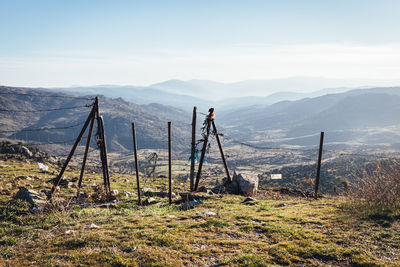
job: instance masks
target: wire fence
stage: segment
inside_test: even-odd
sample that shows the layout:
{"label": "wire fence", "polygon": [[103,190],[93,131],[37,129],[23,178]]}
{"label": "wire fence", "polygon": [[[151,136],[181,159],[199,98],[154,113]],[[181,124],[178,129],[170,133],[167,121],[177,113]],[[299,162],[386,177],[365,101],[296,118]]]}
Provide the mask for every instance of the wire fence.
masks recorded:
{"label": "wire fence", "polygon": [[[303,147],[292,147],[284,144],[277,146],[262,145],[261,142],[255,142],[239,140],[219,131],[218,135],[222,138],[222,142],[226,145],[234,144],[247,147],[255,150],[264,151],[269,151],[285,155],[284,161],[291,157],[304,161],[315,162],[311,164],[316,164],[319,146]],[[323,160],[327,161],[340,158],[349,157],[362,157],[374,159],[388,159],[400,157],[400,153],[391,153],[390,155],[381,153],[367,153],[348,151],[341,149],[324,149],[323,152],[328,157]],[[46,126],[42,127],[0,131],[0,133],[4,134],[24,132],[45,132],[55,130],[63,130],[76,128],[83,125],[84,120],[74,124],[63,126]],[[1,108],[0,112],[9,113],[29,113],[48,112],[89,108],[93,107],[93,103],[89,104],[65,107],[59,107],[33,110],[15,109],[7,109]],[[0,92],[0,95],[14,95],[23,96],[42,97],[63,98],[85,100],[93,100],[93,98],[83,97],[77,97],[62,95],[52,95],[32,94],[5,92]],[[24,145],[29,146],[64,145],[70,144],[76,141],[76,137],[71,139],[50,141],[46,142],[25,142]],[[263,143],[283,143],[287,141],[293,142],[297,139],[307,138],[320,135],[320,132],[306,135],[292,137],[288,137],[276,139],[268,139]],[[180,135],[172,131],[172,137],[187,145],[189,155],[192,141],[189,136]],[[133,159],[134,155],[132,151],[131,153],[119,153],[118,157],[109,156],[110,159],[121,161]],[[263,168],[256,164],[246,161],[246,165],[262,172],[270,171],[274,167]],[[205,148],[208,155],[210,151],[211,146],[215,146],[215,134],[211,131],[209,141],[209,145]],[[99,153],[98,146],[91,141],[89,155],[95,152]],[[76,157],[83,156],[83,152],[75,153]],[[196,145],[203,143],[198,138]],[[59,155],[61,158],[69,155],[69,153],[64,155]],[[84,136],[81,141],[81,143],[88,137]],[[346,143],[334,143],[337,145],[343,145]],[[167,139],[165,139],[165,149],[167,146]],[[208,116],[206,113],[198,112],[203,115]],[[263,162],[267,162],[269,158],[265,158]],[[191,124],[184,124],[187,126],[191,126]],[[312,157],[315,152],[315,158]],[[159,160],[157,164],[161,164]],[[165,138],[168,136],[165,133]],[[229,154],[226,154],[229,159]],[[302,156],[299,158],[299,153]]]}

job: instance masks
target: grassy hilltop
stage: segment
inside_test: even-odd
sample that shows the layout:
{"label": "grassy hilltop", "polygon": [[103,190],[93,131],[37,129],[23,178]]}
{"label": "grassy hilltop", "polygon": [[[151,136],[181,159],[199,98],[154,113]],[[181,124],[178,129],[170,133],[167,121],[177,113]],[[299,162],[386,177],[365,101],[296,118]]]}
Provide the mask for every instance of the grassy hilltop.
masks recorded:
{"label": "grassy hilltop", "polygon": [[[76,182],[70,182],[79,175],[79,170],[69,170],[66,174],[69,185],[57,192],[54,207],[34,212],[27,203],[11,200],[20,185],[39,191],[51,188],[49,181],[60,171],[58,166],[51,165],[48,173],[40,172],[35,161],[23,159],[11,158],[3,154],[0,163],[0,265],[17,266],[49,265],[66,266],[78,265],[85,266],[237,266],[267,266],[271,265],[316,266],[328,265],[335,266],[400,266],[400,214],[396,210],[377,213],[360,212],[352,208],[344,197],[326,196],[317,200],[277,194],[265,188],[260,190],[256,201],[243,203],[244,197],[229,195],[204,195],[203,203],[188,211],[180,210],[181,204],[175,203],[169,206],[167,199],[156,199],[157,203],[146,206],[137,206],[135,177],[124,174],[111,174],[112,188],[119,191],[119,204],[115,207],[79,206],[68,202],[76,192]],[[82,191],[88,193],[88,199],[94,199],[98,193],[94,188],[102,182],[101,173],[91,172],[84,177]],[[144,186],[163,191],[167,184],[166,178],[158,178],[153,181],[149,181]],[[182,192],[187,190],[187,184],[174,182],[175,191]],[[203,211],[211,211],[216,214],[212,216],[202,215]]]}

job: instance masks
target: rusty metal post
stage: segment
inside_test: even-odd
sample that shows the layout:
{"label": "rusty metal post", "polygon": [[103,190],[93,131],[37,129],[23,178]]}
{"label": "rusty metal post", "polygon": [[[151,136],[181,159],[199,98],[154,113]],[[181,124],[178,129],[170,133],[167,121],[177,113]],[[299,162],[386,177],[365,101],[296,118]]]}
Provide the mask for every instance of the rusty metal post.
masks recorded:
{"label": "rusty metal post", "polygon": [[132,124],[132,131],[133,139],[134,155],[135,161],[136,179],[137,183],[138,201],[138,205],[141,205],[141,194],[140,185],[138,164],[137,149],[136,136],[135,125],[133,121]]}
{"label": "rusty metal post", "polygon": [[193,109],[192,126],[192,133],[191,152],[191,157],[190,176],[190,190],[193,191],[194,189],[194,180],[195,162],[195,155],[196,143],[195,145],[196,139],[195,141],[196,135],[196,120],[197,112],[197,108],[196,105]]}
{"label": "rusty metal post", "polygon": [[169,188],[168,196],[169,198],[169,204],[172,204],[172,155],[171,132],[171,122],[168,122],[168,164],[169,168],[168,170]]}
{"label": "rusty metal post", "polygon": [[324,132],[321,132],[320,137],[320,141],[319,150],[318,159],[317,170],[315,184],[315,198],[319,197],[318,196],[319,185],[320,179],[320,172],[321,168],[322,154],[323,146],[324,136]]}
{"label": "rusty metal post", "polygon": [[62,176],[66,169],[76,149],[79,144],[86,129],[94,113],[94,109],[93,107],[85,123],[70,152],[58,176],[57,177],[55,184],[54,184],[48,197],[48,200],[51,200],[53,194],[56,188],[59,184],[62,178]]}
{"label": "rusty metal post", "polygon": [[215,134],[218,145],[223,162],[227,177],[230,183],[232,181],[227,164],[226,159],[224,155],[223,149],[220,141],[217,129],[215,123],[214,119],[211,120],[212,124]]}
{"label": "rusty metal post", "polygon": [[89,129],[86,146],[85,148],[85,152],[82,164],[80,176],[78,184],[77,194],[77,198],[79,198],[80,191],[83,177],[86,163],[91,140],[92,134],[95,118],[95,114],[93,113]]}
{"label": "rusty metal post", "polygon": [[210,132],[211,119],[212,119],[214,109],[210,107],[209,112],[209,113],[206,119],[207,120],[206,131],[205,135],[204,136],[203,144],[198,170],[197,172],[195,184],[194,191],[197,191],[198,190],[198,186],[201,176],[202,167],[204,162],[205,155],[207,147],[208,139]]}

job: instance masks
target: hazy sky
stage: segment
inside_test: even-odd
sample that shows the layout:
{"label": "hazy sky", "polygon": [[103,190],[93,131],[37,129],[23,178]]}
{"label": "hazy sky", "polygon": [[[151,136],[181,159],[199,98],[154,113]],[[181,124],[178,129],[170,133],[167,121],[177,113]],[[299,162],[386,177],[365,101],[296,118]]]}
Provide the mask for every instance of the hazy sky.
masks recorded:
{"label": "hazy sky", "polygon": [[267,79],[294,76],[320,76],[336,78],[354,77],[376,79],[398,79],[400,71],[400,0],[332,0],[220,1],[216,0],[180,1],[153,1],[51,0],[0,0],[1,23],[0,28],[0,84],[20,86],[57,86],[107,84],[122,84],[145,85],[169,79],[206,79],[227,82],[252,79]]}

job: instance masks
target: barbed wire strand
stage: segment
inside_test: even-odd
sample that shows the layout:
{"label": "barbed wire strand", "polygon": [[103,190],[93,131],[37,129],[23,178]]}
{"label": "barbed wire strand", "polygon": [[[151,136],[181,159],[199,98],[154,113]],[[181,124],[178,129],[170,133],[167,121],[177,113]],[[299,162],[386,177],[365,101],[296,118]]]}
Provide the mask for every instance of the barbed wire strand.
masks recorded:
{"label": "barbed wire strand", "polygon": [[62,129],[67,129],[76,127],[84,124],[85,122],[81,121],[83,122],[81,122],[77,124],[67,126],[59,127],[46,127],[30,129],[15,130],[1,131],[0,132],[1,133],[15,133],[22,132],[39,131],[55,130]]}
{"label": "barbed wire strand", "polygon": [[62,110],[66,110],[84,108],[88,108],[93,106],[93,104],[90,104],[86,105],[76,106],[70,107],[66,107],[49,109],[35,110],[18,110],[4,109],[0,109],[0,112],[5,112],[22,113],[30,113],[45,112]]}
{"label": "barbed wire strand", "polygon": [[0,95],[13,95],[28,96],[41,97],[58,98],[63,98],[76,99],[89,100],[93,100],[96,98],[92,97],[79,97],[64,95],[53,95],[35,94],[22,93],[10,92],[0,92]]}

